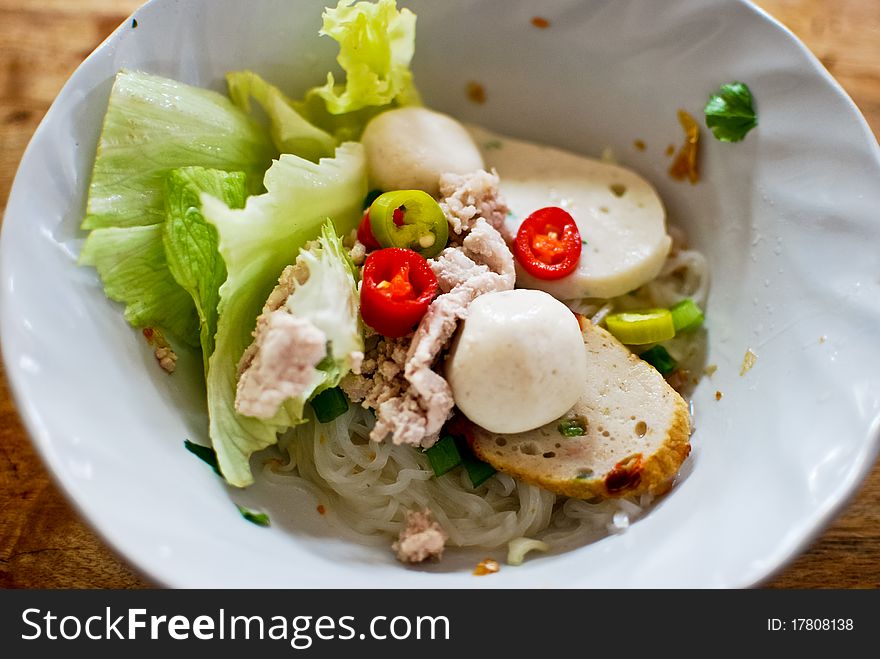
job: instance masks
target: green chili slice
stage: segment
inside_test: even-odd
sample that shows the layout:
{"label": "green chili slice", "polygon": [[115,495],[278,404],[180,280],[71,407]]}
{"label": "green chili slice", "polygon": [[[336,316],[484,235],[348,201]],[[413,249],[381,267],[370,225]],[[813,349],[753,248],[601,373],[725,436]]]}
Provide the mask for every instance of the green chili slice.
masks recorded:
{"label": "green chili slice", "polygon": [[667,309],[648,309],[643,311],[633,312],[624,312],[612,314],[606,317],[606,326],[609,332],[624,344],[631,345],[640,345],[664,341],[671,338],[675,335],[675,329],[671,312]]}
{"label": "green chili slice", "polygon": [[375,238],[383,248],[406,248],[415,251],[425,258],[431,258],[439,254],[446,246],[448,239],[448,226],[446,218],[437,201],[425,192],[418,190],[401,190],[383,193],[373,201],[369,209],[370,227]]}

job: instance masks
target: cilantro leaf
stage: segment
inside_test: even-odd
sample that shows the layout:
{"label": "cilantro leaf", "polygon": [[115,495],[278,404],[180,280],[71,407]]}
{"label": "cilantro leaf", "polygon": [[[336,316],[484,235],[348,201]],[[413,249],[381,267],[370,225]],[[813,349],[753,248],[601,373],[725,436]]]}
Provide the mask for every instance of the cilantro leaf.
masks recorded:
{"label": "cilantro leaf", "polygon": [[270,526],[269,516],[264,513],[257,513],[250,511],[239,505],[236,506],[244,519],[259,526],[266,527]]}
{"label": "cilantro leaf", "polygon": [[758,124],[754,108],[752,95],[747,85],[741,82],[733,82],[721,86],[710,98],[704,109],[707,127],[711,130],[715,138],[723,142],[737,142],[742,140],[748,132]]}

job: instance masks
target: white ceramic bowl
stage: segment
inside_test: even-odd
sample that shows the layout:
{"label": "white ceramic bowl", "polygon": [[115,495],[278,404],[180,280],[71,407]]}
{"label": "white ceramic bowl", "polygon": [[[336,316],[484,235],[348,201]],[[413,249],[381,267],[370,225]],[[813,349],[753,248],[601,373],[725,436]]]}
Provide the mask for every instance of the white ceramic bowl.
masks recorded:
{"label": "white ceramic bowl", "polygon": [[[37,131],[18,171],[2,230],[2,348],[15,397],[35,444],[66,492],[107,541],[139,568],[164,584],[179,586],[509,587],[514,586],[747,586],[762,580],[798,553],[841,507],[874,462],[880,425],[880,279],[878,273],[880,166],[877,144],[851,101],[795,37],[761,12],[744,2],[716,0],[545,1],[483,0],[406,3],[419,14],[415,72],[427,104],[495,130],[595,155],[606,145],[657,186],[673,220],[685,226],[711,263],[713,282],[707,317],[714,377],[704,379],[694,395],[697,431],[685,478],[652,512],[625,532],[573,551],[535,560],[481,580],[470,575],[471,557],[425,571],[404,569],[387,551],[351,545],[323,527],[312,502],[265,484],[234,494],[180,446],[184,437],[205,441],[205,418],[194,360],[172,379],[160,372],[144,343],[104,296],[94,270],[76,267],[86,186],[112,78],[124,66],[220,89],[225,71],[250,67],[295,93],[321,81],[336,50],[332,40],[317,38],[322,1],[262,0],[154,0],[137,12],[137,29],[126,22],[72,76]],[[666,175],[665,145],[681,141],[675,110],[685,107],[698,117],[710,91],[728,80],[745,80],[756,96],[760,125],[740,144],[721,144],[704,132],[703,181],[695,186],[674,182]],[[275,524],[269,530],[241,522],[232,498],[268,509]],[[469,79],[484,83],[488,100],[484,106],[467,102],[463,89]],[[759,356],[755,367],[741,378],[739,366],[748,347]],[[545,31],[529,24],[537,10],[552,23]],[[636,137],[649,145],[643,153],[631,148]]]}

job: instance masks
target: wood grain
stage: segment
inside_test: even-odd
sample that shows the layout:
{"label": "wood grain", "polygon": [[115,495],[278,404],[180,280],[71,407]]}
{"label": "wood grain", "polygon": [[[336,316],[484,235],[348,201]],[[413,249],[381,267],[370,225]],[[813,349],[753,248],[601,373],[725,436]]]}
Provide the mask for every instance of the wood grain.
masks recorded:
{"label": "wood grain", "polygon": [[[4,377],[0,371],[0,587],[53,588],[144,588],[152,585],[113,554],[76,513],[56,487],[30,443],[16,413]],[[0,0],[0,207],[5,208],[12,179],[27,142],[60,88],[79,63],[140,4],[137,0]],[[791,28],[815,53],[857,102],[877,135],[880,131],[880,1],[875,0],[761,0],[758,4]],[[880,588],[880,467],[876,466],[861,490],[841,515],[802,556],[765,585],[775,588],[856,587]]]}

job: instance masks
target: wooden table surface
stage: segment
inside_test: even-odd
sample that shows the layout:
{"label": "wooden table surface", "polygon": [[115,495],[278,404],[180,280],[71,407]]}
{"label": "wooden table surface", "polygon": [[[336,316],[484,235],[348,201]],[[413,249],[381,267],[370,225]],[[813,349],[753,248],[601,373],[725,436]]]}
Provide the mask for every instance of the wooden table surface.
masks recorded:
{"label": "wooden table surface", "polygon": [[[151,584],[112,553],[75,512],[56,487],[35,452],[17,416],[4,377],[0,373],[0,587],[99,588],[148,588]],[[12,179],[27,143],[61,86],[80,63],[140,2],[136,0],[0,0],[0,208],[5,208]],[[780,19],[804,41],[848,91],[867,118],[876,136],[880,131],[880,0],[761,0],[758,4]],[[766,585],[773,587],[791,588],[836,587],[880,587],[880,464],[842,514],[804,554]]]}

